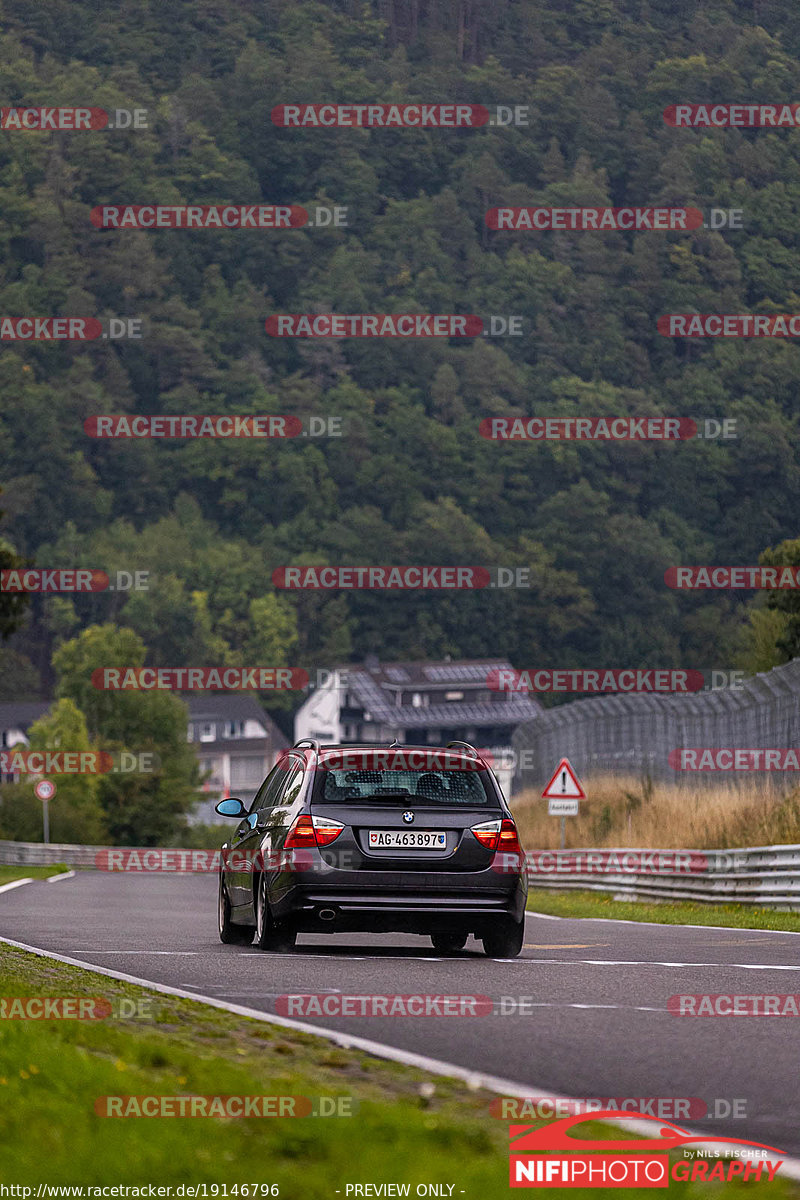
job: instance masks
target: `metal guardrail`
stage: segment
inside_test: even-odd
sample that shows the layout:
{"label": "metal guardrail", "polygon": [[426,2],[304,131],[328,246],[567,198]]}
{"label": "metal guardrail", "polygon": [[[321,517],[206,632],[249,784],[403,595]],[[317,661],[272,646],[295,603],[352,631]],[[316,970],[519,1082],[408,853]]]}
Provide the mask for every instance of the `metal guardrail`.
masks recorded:
{"label": "metal guardrail", "polygon": [[[685,900],[709,903],[738,903],[800,912],[800,845],[781,845],[727,850],[653,850],[640,848],[582,849],[528,852],[528,886],[548,889],[597,891],[632,900]],[[61,863],[73,866],[96,868],[96,855],[113,847],[70,844],[52,844],[0,841],[0,864],[40,866]],[[599,858],[608,863],[611,855],[618,856],[614,870],[600,870]],[[590,870],[575,869],[585,864],[589,855],[595,863]],[[644,860],[645,869],[635,869]],[[646,866],[655,859],[653,870]]]}
{"label": "metal guardrail", "polygon": [[107,847],[74,844],[32,843],[13,841],[0,841],[0,865],[14,865],[47,866],[63,863],[71,866],[95,867],[95,854]]}
{"label": "metal guardrail", "polygon": [[[686,900],[704,903],[738,903],[800,912],[800,845],[777,845],[727,850],[682,851],[633,848],[536,851],[527,854],[529,886],[548,889],[583,890],[611,893],[617,898],[669,901]],[[660,855],[667,860],[681,854],[693,861],[687,870],[654,869],[636,870],[643,856]],[[589,855],[607,860],[596,869],[580,870]],[[618,855],[620,869],[602,870],[611,855]],[[631,870],[626,869],[626,857]]]}

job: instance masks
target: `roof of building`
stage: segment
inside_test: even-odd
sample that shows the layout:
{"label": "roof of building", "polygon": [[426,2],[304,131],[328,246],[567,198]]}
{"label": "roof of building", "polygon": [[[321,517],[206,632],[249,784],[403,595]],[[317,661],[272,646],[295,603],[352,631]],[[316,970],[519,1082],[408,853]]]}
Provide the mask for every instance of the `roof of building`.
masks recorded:
{"label": "roof of building", "polygon": [[24,731],[51,708],[53,701],[1,701],[0,706],[0,729],[7,730],[14,728],[22,729]]}
{"label": "roof of building", "polygon": [[278,738],[264,737],[236,737],[207,741],[195,740],[191,743],[199,757],[211,757],[224,753],[240,758],[248,756],[262,758],[276,749],[282,749],[288,747],[288,742],[278,730],[279,735],[283,740],[279,742]]}
{"label": "roof of building", "polygon": [[[211,721],[256,720],[266,729],[271,746],[281,748],[289,745],[288,740],[274,721],[263,708],[255,696],[238,693],[211,693],[202,695],[181,695],[189,708],[190,718],[194,721]],[[256,739],[236,739],[225,739],[226,748],[233,742],[241,743],[243,749],[253,749]],[[210,747],[219,743],[206,743]]]}
{"label": "roof of building", "polygon": [[[347,690],[370,714],[375,721],[390,725],[401,725],[407,729],[439,725],[446,726],[469,724],[475,726],[515,725],[535,717],[543,711],[539,702],[527,693],[511,693],[503,702],[470,699],[469,690],[486,690],[490,672],[512,668],[504,658],[459,661],[378,663],[342,666],[340,670],[347,671]],[[408,704],[396,705],[393,701],[398,690],[458,690],[466,688],[464,699],[419,707]]]}

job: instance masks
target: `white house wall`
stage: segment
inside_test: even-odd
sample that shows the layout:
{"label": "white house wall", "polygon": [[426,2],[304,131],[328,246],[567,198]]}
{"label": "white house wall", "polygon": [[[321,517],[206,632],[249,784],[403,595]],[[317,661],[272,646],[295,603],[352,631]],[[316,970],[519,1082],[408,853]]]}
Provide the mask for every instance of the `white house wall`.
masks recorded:
{"label": "white house wall", "polygon": [[325,684],[314,691],[302,705],[295,716],[294,727],[295,740],[307,738],[315,738],[321,741],[339,743],[342,739],[342,727],[339,719],[340,705],[344,698],[339,672],[335,672]]}

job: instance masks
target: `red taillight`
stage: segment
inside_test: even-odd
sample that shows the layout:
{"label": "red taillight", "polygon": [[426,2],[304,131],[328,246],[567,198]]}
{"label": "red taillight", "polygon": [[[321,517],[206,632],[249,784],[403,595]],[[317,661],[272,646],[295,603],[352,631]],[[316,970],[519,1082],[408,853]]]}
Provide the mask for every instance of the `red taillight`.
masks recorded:
{"label": "red taillight", "polygon": [[513,820],[506,818],[502,822],[495,854],[492,863],[492,869],[502,873],[518,874],[522,870],[524,859],[524,853],[520,844],[516,827]]}
{"label": "red taillight", "polygon": [[324,817],[313,817],[308,814],[301,814],[290,829],[284,844],[284,849],[308,848],[328,845],[336,839],[344,828],[343,824]]}
{"label": "red taillight", "polygon": [[495,851],[501,831],[501,825],[506,823],[499,820],[487,822],[471,827],[471,832],[480,843],[484,847],[491,851]]}
{"label": "red taillight", "polygon": [[315,832],[311,816],[307,814],[301,814],[290,829],[284,844],[284,849],[316,847],[316,841]]}
{"label": "red taillight", "polygon": [[344,828],[343,824],[330,819],[330,818],[314,816],[312,819],[317,845],[322,846],[328,845],[336,839]]}
{"label": "red taillight", "polygon": [[522,850],[514,820],[507,818],[502,821],[497,848],[498,852],[507,853],[515,853],[522,854]]}

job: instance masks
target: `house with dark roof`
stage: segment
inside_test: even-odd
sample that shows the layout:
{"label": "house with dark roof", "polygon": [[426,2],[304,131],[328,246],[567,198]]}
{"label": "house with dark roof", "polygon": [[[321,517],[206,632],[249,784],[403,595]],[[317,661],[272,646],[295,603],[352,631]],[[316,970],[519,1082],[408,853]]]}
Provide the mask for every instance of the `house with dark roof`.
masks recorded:
{"label": "house with dark roof", "polygon": [[[274,764],[279,751],[289,745],[287,740],[253,695],[213,693],[202,696],[185,694],[182,698],[189,708],[187,739],[194,747],[202,772],[211,771],[210,776],[202,786],[207,798],[200,802],[189,818],[190,823],[228,823],[213,810],[217,800],[226,796],[239,796],[248,806],[262,781]],[[51,708],[53,701],[34,702],[0,702],[0,747],[27,746],[29,727]]]}
{"label": "house with dark roof", "polygon": [[187,738],[196,751],[201,771],[212,773],[202,787],[209,799],[200,803],[190,818],[190,823],[228,823],[213,810],[218,799],[236,795],[249,806],[258,788],[276,761],[278,753],[288,745],[288,741],[254,696],[238,693],[211,693],[201,696],[182,696],[189,707]]}
{"label": "house with dark roof", "polygon": [[310,693],[295,715],[294,738],[315,738],[322,742],[381,743],[397,739],[401,744],[442,745],[453,740],[464,740],[484,750],[491,749],[502,760],[501,750],[510,754],[512,735],[519,725],[538,716],[544,710],[536,699],[527,693],[493,689],[489,684],[495,671],[512,669],[506,659],[381,663],[376,659],[367,659],[364,664],[336,667],[322,685]]}

